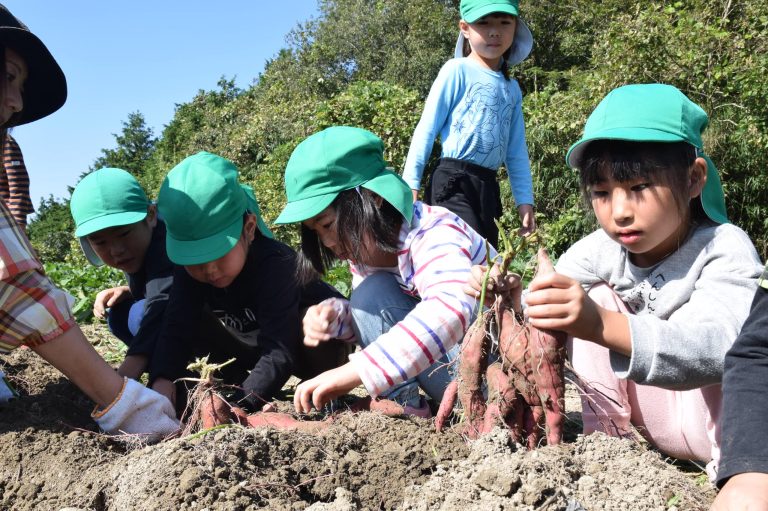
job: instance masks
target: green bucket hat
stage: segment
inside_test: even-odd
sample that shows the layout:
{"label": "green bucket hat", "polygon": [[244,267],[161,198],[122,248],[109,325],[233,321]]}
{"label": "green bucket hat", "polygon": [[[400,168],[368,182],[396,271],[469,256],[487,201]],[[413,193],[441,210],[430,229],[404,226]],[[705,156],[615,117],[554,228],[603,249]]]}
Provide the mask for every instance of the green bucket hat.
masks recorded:
{"label": "green bucket hat", "polygon": [[238,182],[238,170],[232,162],[220,156],[206,152],[200,152],[183,160],[167,174],[158,196],[158,209],[166,224],[166,250],[171,261],[180,265],[202,264],[222,257],[232,249],[241,237],[244,213],[248,211],[256,215],[259,230],[265,237],[273,238],[261,216],[259,207],[251,188]]}
{"label": "green bucket hat", "polygon": [[[519,15],[519,0],[461,0],[460,9],[461,18],[468,23],[473,23],[484,16],[494,13],[505,13],[517,17],[517,26],[514,37],[512,53],[506,58],[509,65],[515,65],[526,59],[532,50],[533,46],[533,36],[528,26]],[[463,57],[464,44],[465,40],[464,36],[460,32],[455,46],[454,55],[457,59]]]}
{"label": "green bucket hat", "polygon": [[383,156],[383,143],[379,137],[363,129],[345,126],[334,126],[312,135],[300,143],[293,152],[287,164],[285,178],[287,204],[275,222],[279,224],[300,222],[315,216],[331,204],[340,192],[361,186],[375,192],[397,209],[410,224],[413,214],[413,200],[411,190],[401,177],[386,166]]}
{"label": "green bucket hat", "polygon": [[143,220],[147,215],[150,202],[138,181],[127,171],[116,168],[102,168],[87,175],[77,184],[70,201],[70,210],[75,222],[75,233],[88,260],[93,264],[99,266],[103,264],[85,237],[91,234],[108,228],[132,224]]}
{"label": "green bucket hat", "polygon": [[695,147],[698,155],[707,161],[707,180],[701,195],[701,201],[704,211],[711,220],[718,223],[728,223],[723,190],[717,169],[703,149],[702,135],[709,122],[707,114],[678,89],[670,85],[658,84],[635,84],[620,87],[610,92],[598,105],[587,120],[582,138],[571,146],[566,156],[566,163],[573,168],[579,167],[585,149],[591,141],[604,139],[643,142],[687,142]]}

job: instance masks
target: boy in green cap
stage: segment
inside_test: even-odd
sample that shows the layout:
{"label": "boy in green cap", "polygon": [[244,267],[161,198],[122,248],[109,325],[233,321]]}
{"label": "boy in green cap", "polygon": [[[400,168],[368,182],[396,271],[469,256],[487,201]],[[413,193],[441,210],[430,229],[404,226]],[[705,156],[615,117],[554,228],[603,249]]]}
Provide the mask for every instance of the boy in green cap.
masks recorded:
{"label": "boy in green cap", "polygon": [[720,454],[721,383],[725,355],[736,338],[748,314],[762,266],[752,242],[742,230],[728,222],[718,171],[704,152],[702,134],[709,121],[705,112],[673,86],[658,84],[620,86],[605,97],[587,120],[582,138],[567,153],[567,164],[579,170],[581,189],[602,228],[574,244],[558,261],[555,274],[534,278],[529,287],[526,312],[533,327],[565,331],[571,338],[569,353],[573,367],[586,386],[582,399],[584,433],[599,431],[622,436],[632,434],[633,426],[663,453],[679,458],[706,461],[709,475],[714,479]]}
{"label": "boy in green cap", "polygon": [[221,377],[227,383],[239,386],[238,403],[249,411],[261,411],[282,387],[292,373],[302,378],[341,364],[351,345],[343,342],[334,342],[320,349],[302,350],[302,314],[306,308],[326,299],[342,297],[332,287],[315,278],[304,286],[297,281],[296,254],[291,248],[275,240],[260,217],[259,208],[251,188],[238,182],[238,171],[232,162],[214,154],[202,152],[185,159],[167,174],[159,193],[158,206],[167,226],[166,244],[169,257],[177,266],[163,330],[150,369],[150,381],[153,388],[174,400],[176,388],[173,381],[187,374],[186,366],[196,357],[210,354],[210,360],[222,362],[234,357],[236,362],[223,368]]}
{"label": "boy in green cap", "polygon": [[94,316],[107,320],[110,330],[128,346],[126,357],[117,371],[120,375],[138,379],[146,369],[159,335],[167,302],[173,279],[173,263],[168,259],[165,248],[165,224],[157,215],[156,206],[150,202],[137,180],[126,171],[114,168],[103,168],[88,174],[77,185],[72,195],[70,207],[76,226],[75,233],[89,262],[97,266],[103,264],[124,271],[128,284],[99,292],[94,302]]}

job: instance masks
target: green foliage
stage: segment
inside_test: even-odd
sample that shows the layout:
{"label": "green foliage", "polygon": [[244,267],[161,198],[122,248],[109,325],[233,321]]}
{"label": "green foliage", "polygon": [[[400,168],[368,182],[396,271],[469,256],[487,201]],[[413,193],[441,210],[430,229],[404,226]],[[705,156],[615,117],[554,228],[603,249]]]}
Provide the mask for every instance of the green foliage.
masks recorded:
{"label": "green foliage", "polygon": [[55,262],[63,262],[69,253],[74,231],[74,222],[69,211],[69,200],[57,200],[51,195],[48,199],[42,198],[35,217],[29,224],[27,228],[27,234],[40,259],[44,261]]}
{"label": "green foliage", "polygon": [[328,270],[323,280],[333,286],[344,296],[349,297],[352,289],[352,276],[348,264],[340,262]]}
{"label": "green foliage", "polygon": [[125,278],[122,272],[107,266],[96,267],[87,262],[79,247],[73,246],[70,254],[65,261],[44,263],[46,273],[54,283],[72,295],[75,299],[73,310],[77,322],[84,322],[93,319],[92,309],[96,295],[101,290],[125,284]]}
{"label": "green foliage", "polygon": [[123,128],[120,134],[113,134],[117,145],[111,149],[101,149],[102,155],[95,160],[88,171],[92,171],[106,167],[120,168],[132,174],[142,185],[146,185],[144,178],[148,162],[152,156],[157,141],[153,134],[153,130],[147,126],[143,115],[139,111],[128,114],[128,120],[123,122]]}

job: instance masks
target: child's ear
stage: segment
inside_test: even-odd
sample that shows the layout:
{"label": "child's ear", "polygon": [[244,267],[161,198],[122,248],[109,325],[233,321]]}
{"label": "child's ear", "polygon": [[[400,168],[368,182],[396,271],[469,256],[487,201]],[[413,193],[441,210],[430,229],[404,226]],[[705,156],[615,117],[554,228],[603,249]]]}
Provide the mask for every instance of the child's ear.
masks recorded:
{"label": "child's ear", "polygon": [[243,233],[247,242],[249,243],[254,240],[255,235],[255,231],[257,224],[256,215],[250,212],[246,217],[243,226]]}
{"label": "child's ear", "polygon": [[464,36],[467,40],[469,37],[469,24],[465,21],[463,19],[459,21],[459,27],[460,31]]}
{"label": "child's ear", "polygon": [[707,180],[707,163],[704,158],[698,157],[694,162],[689,171],[690,192],[688,196],[692,199],[701,195],[702,192]]}
{"label": "child's ear", "polygon": [[157,223],[157,208],[155,204],[150,204],[147,209],[147,215],[145,219],[147,223],[150,228],[154,228]]}

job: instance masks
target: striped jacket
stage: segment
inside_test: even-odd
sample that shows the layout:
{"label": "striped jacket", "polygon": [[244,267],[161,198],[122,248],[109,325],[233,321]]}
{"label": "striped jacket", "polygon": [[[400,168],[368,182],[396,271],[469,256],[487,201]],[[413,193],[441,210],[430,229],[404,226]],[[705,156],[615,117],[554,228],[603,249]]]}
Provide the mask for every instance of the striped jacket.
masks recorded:
{"label": "striped jacket", "polygon": [[[486,263],[486,241],[455,214],[444,208],[429,206],[417,201],[414,205],[414,216],[411,224],[404,223],[399,236],[398,269],[387,269],[393,272],[403,292],[421,299],[415,308],[402,320],[365,349],[349,356],[368,391],[374,397],[383,394],[392,387],[420,373],[462,340],[477,306],[477,301],[463,292],[463,288],[469,277],[472,265]],[[351,264],[354,288],[369,275],[383,269]],[[338,337],[345,337],[352,325],[347,301],[338,300],[345,305],[339,316],[346,325],[331,325],[337,328]],[[491,246],[491,258],[496,258],[496,252]]]}
{"label": "striped jacket", "polygon": [[10,135],[6,133],[6,139],[3,149],[3,164],[0,168],[0,198],[6,205],[19,225],[26,228],[26,217],[35,211],[30,196],[30,182],[21,151],[17,143]]}

